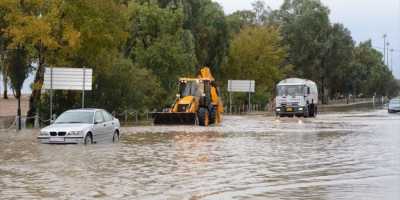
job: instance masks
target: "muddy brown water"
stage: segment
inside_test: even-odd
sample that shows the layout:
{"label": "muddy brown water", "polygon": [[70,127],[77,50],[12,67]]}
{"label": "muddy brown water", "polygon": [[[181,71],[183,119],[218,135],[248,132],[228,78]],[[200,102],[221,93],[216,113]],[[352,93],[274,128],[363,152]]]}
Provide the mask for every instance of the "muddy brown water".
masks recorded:
{"label": "muddy brown water", "polygon": [[276,119],[272,117],[254,116],[226,116],[222,126],[205,128],[197,127],[146,127],[124,128],[120,144],[104,143],[89,146],[77,145],[50,145],[38,144],[35,139],[37,131],[27,131],[17,134],[13,132],[0,132],[0,199],[103,199],[194,200],[247,199],[313,199],[317,200],[354,199],[381,199],[396,200],[400,199],[400,114],[389,115],[385,110],[365,111],[321,114],[315,119]]}

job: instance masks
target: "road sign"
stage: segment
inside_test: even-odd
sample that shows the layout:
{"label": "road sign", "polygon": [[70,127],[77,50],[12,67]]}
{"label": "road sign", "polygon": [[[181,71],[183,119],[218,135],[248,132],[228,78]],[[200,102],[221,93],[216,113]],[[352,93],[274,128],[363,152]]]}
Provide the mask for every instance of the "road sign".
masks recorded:
{"label": "road sign", "polygon": [[44,78],[44,89],[55,90],[92,90],[92,76],[93,72],[92,69],[78,68],[46,68]]}
{"label": "road sign", "polygon": [[228,83],[228,92],[247,92],[254,93],[255,91],[255,81],[253,80],[229,80]]}
{"label": "road sign", "polygon": [[85,90],[92,90],[92,76],[93,72],[92,69],[82,68],[55,68],[51,67],[49,68],[45,68],[44,81],[43,88],[49,90],[50,90],[50,117],[51,115],[50,122],[53,118],[53,90],[78,90],[82,91],[82,108],[86,107],[85,106]]}

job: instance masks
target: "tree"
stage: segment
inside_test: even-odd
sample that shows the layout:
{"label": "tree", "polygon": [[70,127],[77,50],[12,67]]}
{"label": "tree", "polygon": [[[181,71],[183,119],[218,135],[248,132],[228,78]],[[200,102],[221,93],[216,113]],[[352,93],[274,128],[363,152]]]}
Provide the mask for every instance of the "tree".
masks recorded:
{"label": "tree", "polygon": [[[94,91],[94,96],[96,96],[96,101],[92,102],[93,106],[97,106],[102,107],[111,111],[122,112],[126,110],[131,110],[142,111],[149,110],[154,108],[161,107],[160,102],[158,99],[162,94],[162,90],[156,76],[153,75],[149,70],[135,66],[129,59],[121,58],[114,59],[112,67],[105,73],[97,75],[97,79],[99,79],[98,86],[99,90]],[[119,80],[121,81],[114,81]]]}
{"label": "tree", "polygon": [[185,16],[184,29],[190,30],[194,37],[195,45],[196,57],[198,61],[198,66],[209,66],[213,71],[216,77],[220,77],[220,68],[225,58],[229,42],[229,36],[228,27],[223,9],[218,3],[213,2],[210,0],[187,0],[183,2]]}
{"label": "tree", "polygon": [[265,6],[265,2],[263,1],[258,0],[252,3],[253,9],[253,11],[255,15],[255,23],[261,25],[265,23],[269,15],[269,13],[271,9],[268,7],[267,9]]}
{"label": "tree", "polygon": [[279,10],[272,13],[269,20],[272,24],[278,24],[281,26],[285,42],[289,48],[288,62],[294,65],[298,76],[316,81],[319,85],[320,95],[323,103],[326,103],[328,77],[326,76],[328,67],[327,65],[330,61],[331,48],[327,48],[327,45],[334,44],[334,42],[330,41],[332,29],[329,17],[329,9],[322,4],[319,0],[285,0],[283,4]]}
{"label": "tree", "polygon": [[232,37],[239,33],[241,29],[245,28],[247,26],[255,25],[256,23],[256,13],[250,10],[243,10],[241,11],[237,11],[227,16],[227,21],[229,29],[230,36]]}
{"label": "tree", "polygon": [[28,57],[29,55],[27,49],[24,48],[26,47],[21,46],[17,46],[17,48],[15,49],[10,50],[7,56],[8,74],[10,80],[11,86],[14,91],[14,94],[18,101],[18,108],[17,112],[18,120],[18,128],[20,131],[21,127],[21,110],[20,106],[21,96],[21,92],[23,84],[29,73],[31,67],[30,62]]}
{"label": "tree", "polygon": [[358,95],[360,94],[368,96],[378,95],[379,96],[395,96],[399,89],[396,85],[396,82],[394,77],[387,66],[382,62],[383,55],[378,51],[372,47],[371,40],[364,42],[360,43],[354,50],[354,58],[352,62],[351,75],[351,87],[353,94]]}
{"label": "tree", "polygon": [[257,94],[260,98],[265,100],[271,93],[273,91],[275,83],[281,79],[284,75],[284,61],[287,54],[286,49],[283,45],[283,41],[278,28],[271,26],[257,26],[253,27],[249,27],[242,29],[240,33],[233,39],[230,46],[227,63],[223,66],[222,71],[225,79],[244,79],[255,80],[257,84]]}
{"label": "tree", "polygon": [[[162,8],[153,3],[145,3],[141,4],[134,2],[130,2],[127,13],[129,21],[129,35],[128,40],[125,46],[125,55],[131,59],[135,66],[148,69],[159,79],[162,87],[168,94],[176,89],[176,84],[178,77],[185,76],[193,76],[197,62],[195,54],[194,38],[190,31],[183,29],[183,11],[179,9]],[[170,94],[167,98],[164,97],[159,99],[168,99],[173,98]]]}
{"label": "tree", "polygon": [[72,25],[64,19],[65,13],[61,10],[66,2],[62,0],[25,1],[21,0],[16,1],[10,0],[5,0],[0,2],[0,7],[6,10],[5,18],[8,25],[4,32],[10,40],[9,48],[14,48],[19,45],[27,49],[34,59],[37,64],[35,79],[32,88],[32,94],[30,98],[30,107],[28,112],[28,116],[33,116],[37,109],[40,99],[44,76],[44,70],[46,65],[57,64],[61,61],[61,54],[66,52],[62,50],[65,46],[68,49],[77,47],[78,43],[76,42],[79,37],[79,33],[73,29]]}
{"label": "tree", "polygon": [[5,60],[6,56],[7,38],[4,34],[4,30],[7,26],[6,20],[4,18],[6,14],[6,10],[0,7],[0,69],[2,77],[3,87],[4,85],[3,92],[3,98],[6,99],[8,98],[8,81],[7,68]]}
{"label": "tree", "polygon": [[352,38],[349,30],[345,28],[342,24],[334,24],[330,29],[323,53],[322,57],[321,68],[321,81],[323,84],[322,86],[328,90],[327,97],[333,98],[338,95],[344,95],[349,94],[345,88],[345,84],[350,81],[347,76],[348,68],[351,64],[353,57],[354,42]]}

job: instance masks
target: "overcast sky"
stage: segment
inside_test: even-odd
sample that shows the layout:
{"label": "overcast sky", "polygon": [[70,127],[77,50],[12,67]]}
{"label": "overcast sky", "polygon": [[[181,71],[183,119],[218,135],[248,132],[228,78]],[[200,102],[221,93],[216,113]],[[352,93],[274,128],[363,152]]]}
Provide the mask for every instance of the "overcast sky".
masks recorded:
{"label": "overcast sky", "polygon": [[[383,35],[386,33],[391,44],[390,47],[396,50],[393,54],[393,70],[396,77],[400,79],[400,0],[323,0],[321,1],[331,9],[331,21],[344,24],[352,33],[354,39],[358,42],[372,39],[374,47],[382,51],[383,47]],[[221,4],[227,14],[231,13],[237,10],[251,9],[251,4],[254,0],[213,0]],[[266,5],[274,9],[278,9],[284,0],[265,0]],[[29,92],[29,85],[33,80],[32,76],[25,82],[24,93]],[[0,82],[0,91],[2,91],[2,82]]]}
{"label": "overcast sky", "polygon": [[[390,44],[390,48],[393,48],[398,51],[393,53],[393,70],[396,77],[400,79],[400,0],[320,0],[331,10],[331,21],[335,23],[342,23],[351,31],[354,39],[359,42],[372,39],[374,47],[382,51],[383,51],[383,35],[387,33]],[[251,9],[251,4],[254,0],[214,0],[222,5],[226,13],[231,13],[237,10]],[[284,0],[264,0],[267,6],[271,7],[273,9],[278,9]]]}

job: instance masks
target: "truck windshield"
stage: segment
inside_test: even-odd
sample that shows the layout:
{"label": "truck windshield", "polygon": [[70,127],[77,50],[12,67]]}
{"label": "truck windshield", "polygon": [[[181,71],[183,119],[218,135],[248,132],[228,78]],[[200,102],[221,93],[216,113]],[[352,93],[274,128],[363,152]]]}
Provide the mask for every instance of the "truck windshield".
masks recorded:
{"label": "truck windshield", "polygon": [[186,82],[180,82],[180,93],[181,97],[192,96],[201,96],[201,95],[203,92],[203,88],[204,88],[203,84],[199,83],[198,83],[195,81],[190,81]]}
{"label": "truck windshield", "polygon": [[305,86],[301,85],[284,85],[282,86],[278,86],[277,89],[278,96],[304,96],[305,94]]}

